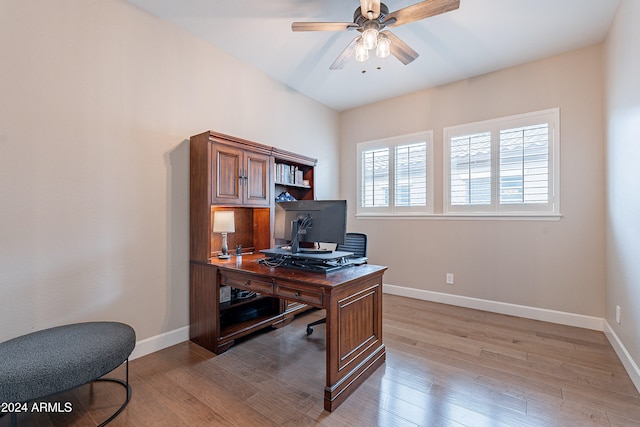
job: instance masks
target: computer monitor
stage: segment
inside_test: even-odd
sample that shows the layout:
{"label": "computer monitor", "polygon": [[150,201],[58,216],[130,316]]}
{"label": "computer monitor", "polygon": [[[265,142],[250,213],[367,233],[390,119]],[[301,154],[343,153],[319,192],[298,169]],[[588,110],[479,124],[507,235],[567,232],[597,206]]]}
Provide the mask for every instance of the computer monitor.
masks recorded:
{"label": "computer monitor", "polygon": [[299,253],[299,242],[316,242],[344,244],[346,232],[347,212],[347,200],[301,200],[289,202],[277,202],[275,210],[275,227],[274,234],[275,238],[291,242],[291,253]]}

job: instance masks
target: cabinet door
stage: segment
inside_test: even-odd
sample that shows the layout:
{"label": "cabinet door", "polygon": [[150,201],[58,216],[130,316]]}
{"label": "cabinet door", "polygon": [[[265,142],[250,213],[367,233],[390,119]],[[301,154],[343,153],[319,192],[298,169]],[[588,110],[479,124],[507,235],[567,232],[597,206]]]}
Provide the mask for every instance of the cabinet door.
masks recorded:
{"label": "cabinet door", "polygon": [[243,163],[243,151],[223,145],[214,144],[212,152],[212,174],[212,203],[217,204],[242,204],[241,167]]}
{"label": "cabinet door", "polygon": [[244,183],[243,181],[245,197],[244,204],[252,206],[270,206],[271,192],[270,175],[272,167],[270,166],[271,162],[271,157],[266,155],[250,152],[245,152],[245,170],[243,171]]}

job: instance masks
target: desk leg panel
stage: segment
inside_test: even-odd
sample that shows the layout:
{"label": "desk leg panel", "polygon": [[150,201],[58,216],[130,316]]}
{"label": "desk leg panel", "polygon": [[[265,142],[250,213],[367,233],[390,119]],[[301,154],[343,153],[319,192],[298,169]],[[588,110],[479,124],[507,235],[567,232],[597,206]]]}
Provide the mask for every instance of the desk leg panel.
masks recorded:
{"label": "desk leg panel", "polygon": [[219,351],[216,338],[219,333],[219,317],[218,313],[219,297],[219,293],[217,285],[217,270],[215,267],[191,262],[190,267],[189,313],[190,323],[189,336],[191,341],[211,351],[218,353]]}
{"label": "desk leg panel", "polygon": [[327,385],[325,389],[325,410],[332,411],[341,403],[378,367],[384,362],[386,355],[385,348],[382,342],[382,274],[359,279],[331,295],[331,299],[327,313]]}

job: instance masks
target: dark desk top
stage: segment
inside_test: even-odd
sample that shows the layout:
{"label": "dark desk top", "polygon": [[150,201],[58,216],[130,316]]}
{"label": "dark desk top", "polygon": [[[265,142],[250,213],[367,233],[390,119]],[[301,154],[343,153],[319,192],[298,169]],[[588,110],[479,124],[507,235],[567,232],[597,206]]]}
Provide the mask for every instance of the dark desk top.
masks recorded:
{"label": "dark desk top", "polygon": [[314,284],[326,287],[331,287],[340,285],[365,276],[376,274],[382,274],[388,267],[370,264],[356,265],[348,266],[338,270],[324,274],[279,267],[270,267],[257,261],[265,257],[261,254],[252,254],[250,255],[243,255],[240,263],[235,255],[226,260],[222,260],[213,258],[207,262],[209,264],[223,270],[234,271],[287,280],[304,282],[310,284]]}

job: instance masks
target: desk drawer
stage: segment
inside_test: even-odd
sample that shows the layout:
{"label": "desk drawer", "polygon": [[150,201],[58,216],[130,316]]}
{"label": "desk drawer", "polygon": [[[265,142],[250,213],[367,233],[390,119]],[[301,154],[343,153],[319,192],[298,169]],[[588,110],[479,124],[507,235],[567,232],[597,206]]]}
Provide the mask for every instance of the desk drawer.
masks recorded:
{"label": "desk drawer", "polygon": [[276,284],[275,289],[275,294],[280,298],[306,303],[318,306],[322,306],[322,293],[315,291],[294,289]]}
{"label": "desk drawer", "polygon": [[252,279],[247,275],[230,272],[221,272],[221,285],[225,285],[240,289],[247,290],[267,295],[273,295],[273,283],[269,282]]}

